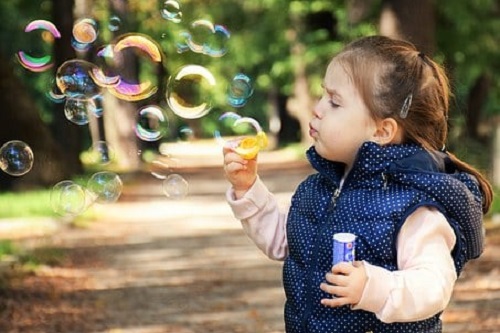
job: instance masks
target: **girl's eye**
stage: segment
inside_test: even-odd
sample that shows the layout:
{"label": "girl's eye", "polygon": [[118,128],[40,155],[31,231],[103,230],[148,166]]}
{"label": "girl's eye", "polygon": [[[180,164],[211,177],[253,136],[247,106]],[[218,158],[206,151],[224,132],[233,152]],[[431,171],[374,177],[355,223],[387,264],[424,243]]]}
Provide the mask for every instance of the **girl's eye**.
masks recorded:
{"label": "girl's eye", "polygon": [[334,108],[336,108],[340,107],[340,105],[331,100],[329,101],[330,105]]}

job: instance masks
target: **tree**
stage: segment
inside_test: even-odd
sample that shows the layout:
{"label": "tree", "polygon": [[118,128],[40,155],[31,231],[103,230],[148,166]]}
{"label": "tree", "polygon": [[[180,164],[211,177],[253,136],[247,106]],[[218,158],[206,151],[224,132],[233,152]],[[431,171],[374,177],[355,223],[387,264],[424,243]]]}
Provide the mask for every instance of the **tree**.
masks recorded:
{"label": "tree", "polygon": [[0,132],[0,146],[11,140],[20,140],[29,145],[34,154],[34,160],[33,167],[29,173],[20,177],[11,176],[0,171],[0,190],[15,190],[52,185],[70,175],[69,174],[60,145],[55,141],[49,129],[40,117],[40,111],[29,94],[27,88],[14,73],[11,63],[0,54],[0,91],[0,105],[2,105],[2,112],[0,112],[0,122],[3,126]]}

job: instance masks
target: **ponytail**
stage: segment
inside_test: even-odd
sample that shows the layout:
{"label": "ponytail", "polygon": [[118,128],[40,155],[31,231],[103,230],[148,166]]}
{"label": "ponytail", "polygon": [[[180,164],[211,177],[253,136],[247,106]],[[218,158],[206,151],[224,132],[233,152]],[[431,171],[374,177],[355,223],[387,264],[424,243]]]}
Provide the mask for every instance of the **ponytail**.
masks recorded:
{"label": "ponytail", "polygon": [[449,152],[447,153],[451,160],[459,170],[470,174],[474,176],[477,180],[479,184],[483,197],[482,201],[483,213],[486,214],[489,210],[491,206],[493,198],[493,190],[491,185],[484,175],[475,168],[467,163],[461,160],[453,154]]}

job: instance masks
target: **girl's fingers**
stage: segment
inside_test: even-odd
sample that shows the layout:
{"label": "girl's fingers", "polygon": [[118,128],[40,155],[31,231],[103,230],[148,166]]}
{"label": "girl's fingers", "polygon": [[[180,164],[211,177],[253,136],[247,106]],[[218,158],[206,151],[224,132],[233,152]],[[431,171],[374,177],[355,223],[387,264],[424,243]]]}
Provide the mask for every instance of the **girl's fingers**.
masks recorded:
{"label": "girl's fingers", "polygon": [[235,162],[230,162],[226,164],[225,163],[225,168],[226,172],[231,173],[237,172],[239,171],[246,170],[247,168],[245,164],[243,164]]}
{"label": "girl's fingers", "polygon": [[334,298],[329,298],[321,299],[321,304],[325,306],[332,307],[338,307],[348,305],[350,304],[348,300],[346,298],[342,297],[336,298],[338,297]]}
{"label": "girl's fingers", "polygon": [[326,281],[334,285],[343,286],[347,285],[348,281],[348,277],[344,275],[335,274],[329,273],[328,272],[325,276]]}

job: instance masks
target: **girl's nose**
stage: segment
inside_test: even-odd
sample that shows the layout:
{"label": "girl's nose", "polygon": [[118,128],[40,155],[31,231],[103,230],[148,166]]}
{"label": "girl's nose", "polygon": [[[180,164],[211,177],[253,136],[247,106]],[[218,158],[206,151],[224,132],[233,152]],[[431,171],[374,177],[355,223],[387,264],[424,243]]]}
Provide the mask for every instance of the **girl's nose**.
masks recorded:
{"label": "girl's nose", "polygon": [[319,118],[321,118],[320,106],[320,102],[317,102],[314,107],[312,112],[314,117]]}

